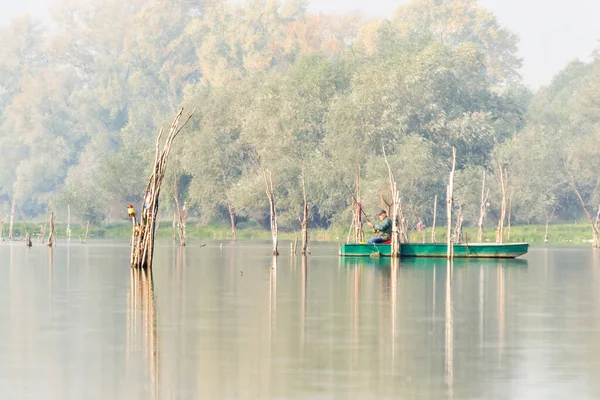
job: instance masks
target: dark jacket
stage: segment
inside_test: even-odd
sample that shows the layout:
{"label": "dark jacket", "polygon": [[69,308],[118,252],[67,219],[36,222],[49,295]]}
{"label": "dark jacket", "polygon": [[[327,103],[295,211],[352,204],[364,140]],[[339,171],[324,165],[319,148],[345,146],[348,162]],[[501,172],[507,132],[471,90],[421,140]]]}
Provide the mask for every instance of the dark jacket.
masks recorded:
{"label": "dark jacket", "polygon": [[390,219],[391,218],[386,217],[385,219],[381,221],[382,222],[378,224],[374,224],[373,227],[378,235],[379,236],[388,241],[391,237],[392,229],[392,223]]}

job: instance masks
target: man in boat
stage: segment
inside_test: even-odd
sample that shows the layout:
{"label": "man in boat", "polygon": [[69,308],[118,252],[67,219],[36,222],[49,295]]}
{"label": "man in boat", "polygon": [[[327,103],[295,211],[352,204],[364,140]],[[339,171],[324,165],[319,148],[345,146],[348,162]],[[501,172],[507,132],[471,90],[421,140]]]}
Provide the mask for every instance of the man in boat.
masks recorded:
{"label": "man in boat", "polygon": [[377,244],[382,243],[388,241],[391,237],[392,227],[392,223],[390,219],[389,219],[385,210],[381,210],[381,212],[377,215],[380,223],[374,224],[369,221],[367,222],[372,228],[374,230],[372,231],[378,235],[368,240],[368,244]]}

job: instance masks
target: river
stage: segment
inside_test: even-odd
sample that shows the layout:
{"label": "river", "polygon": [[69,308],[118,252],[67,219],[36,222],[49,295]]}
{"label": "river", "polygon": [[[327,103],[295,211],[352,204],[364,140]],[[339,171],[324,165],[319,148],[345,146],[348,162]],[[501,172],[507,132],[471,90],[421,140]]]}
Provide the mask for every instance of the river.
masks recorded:
{"label": "river", "polygon": [[289,244],[282,243],[282,255],[274,262],[268,242],[195,242],[182,249],[167,242],[158,242],[153,276],[130,271],[128,242],[91,240],[86,244],[61,241],[53,250],[35,242],[30,250],[21,243],[0,243],[0,394],[9,399],[474,399],[600,399],[600,269],[600,253],[587,248],[533,248],[522,259],[501,261],[457,260],[451,266],[444,260],[423,259],[403,260],[395,267],[389,259],[340,259],[334,244],[314,244],[309,259],[289,255]]}

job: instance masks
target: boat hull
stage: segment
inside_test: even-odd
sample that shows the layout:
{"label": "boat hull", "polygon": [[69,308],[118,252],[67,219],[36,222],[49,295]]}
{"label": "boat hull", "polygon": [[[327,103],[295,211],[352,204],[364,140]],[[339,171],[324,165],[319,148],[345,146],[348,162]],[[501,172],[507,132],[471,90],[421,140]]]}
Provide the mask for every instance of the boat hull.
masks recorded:
{"label": "boat hull", "polygon": [[[454,244],[454,258],[515,258],[527,253],[529,244],[525,243],[493,244],[482,243],[475,243],[471,244]],[[402,243],[400,250],[400,257],[425,257],[442,258],[447,256],[447,243]],[[340,256],[350,256],[354,257],[367,256],[365,257],[374,256],[391,257],[391,245],[382,245],[360,244],[340,244]]]}

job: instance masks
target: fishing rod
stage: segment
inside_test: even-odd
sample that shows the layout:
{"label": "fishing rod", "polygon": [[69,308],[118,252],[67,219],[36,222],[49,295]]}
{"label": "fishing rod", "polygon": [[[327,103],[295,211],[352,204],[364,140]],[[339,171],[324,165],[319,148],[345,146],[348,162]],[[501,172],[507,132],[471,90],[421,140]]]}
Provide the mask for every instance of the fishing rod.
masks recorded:
{"label": "fishing rod", "polygon": [[372,224],[364,210],[363,211],[362,205],[356,198],[348,186],[343,179],[342,177],[340,180],[343,184],[346,189],[352,198],[356,203],[357,204],[359,209],[366,220],[369,224]]}
{"label": "fishing rod", "polygon": [[[348,192],[354,201],[358,204],[359,208],[359,209],[366,220],[369,224],[373,225],[372,223],[365,212],[362,207],[362,204],[357,200],[352,191],[346,183],[343,178],[344,177],[340,175],[340,180],[342,183],[344,187]],[[321,154],[332,166],[336,171],[340,171],[340,170],[334,163],[330,156],[325,155],[324,153],[319,150],[316,151]]]}

